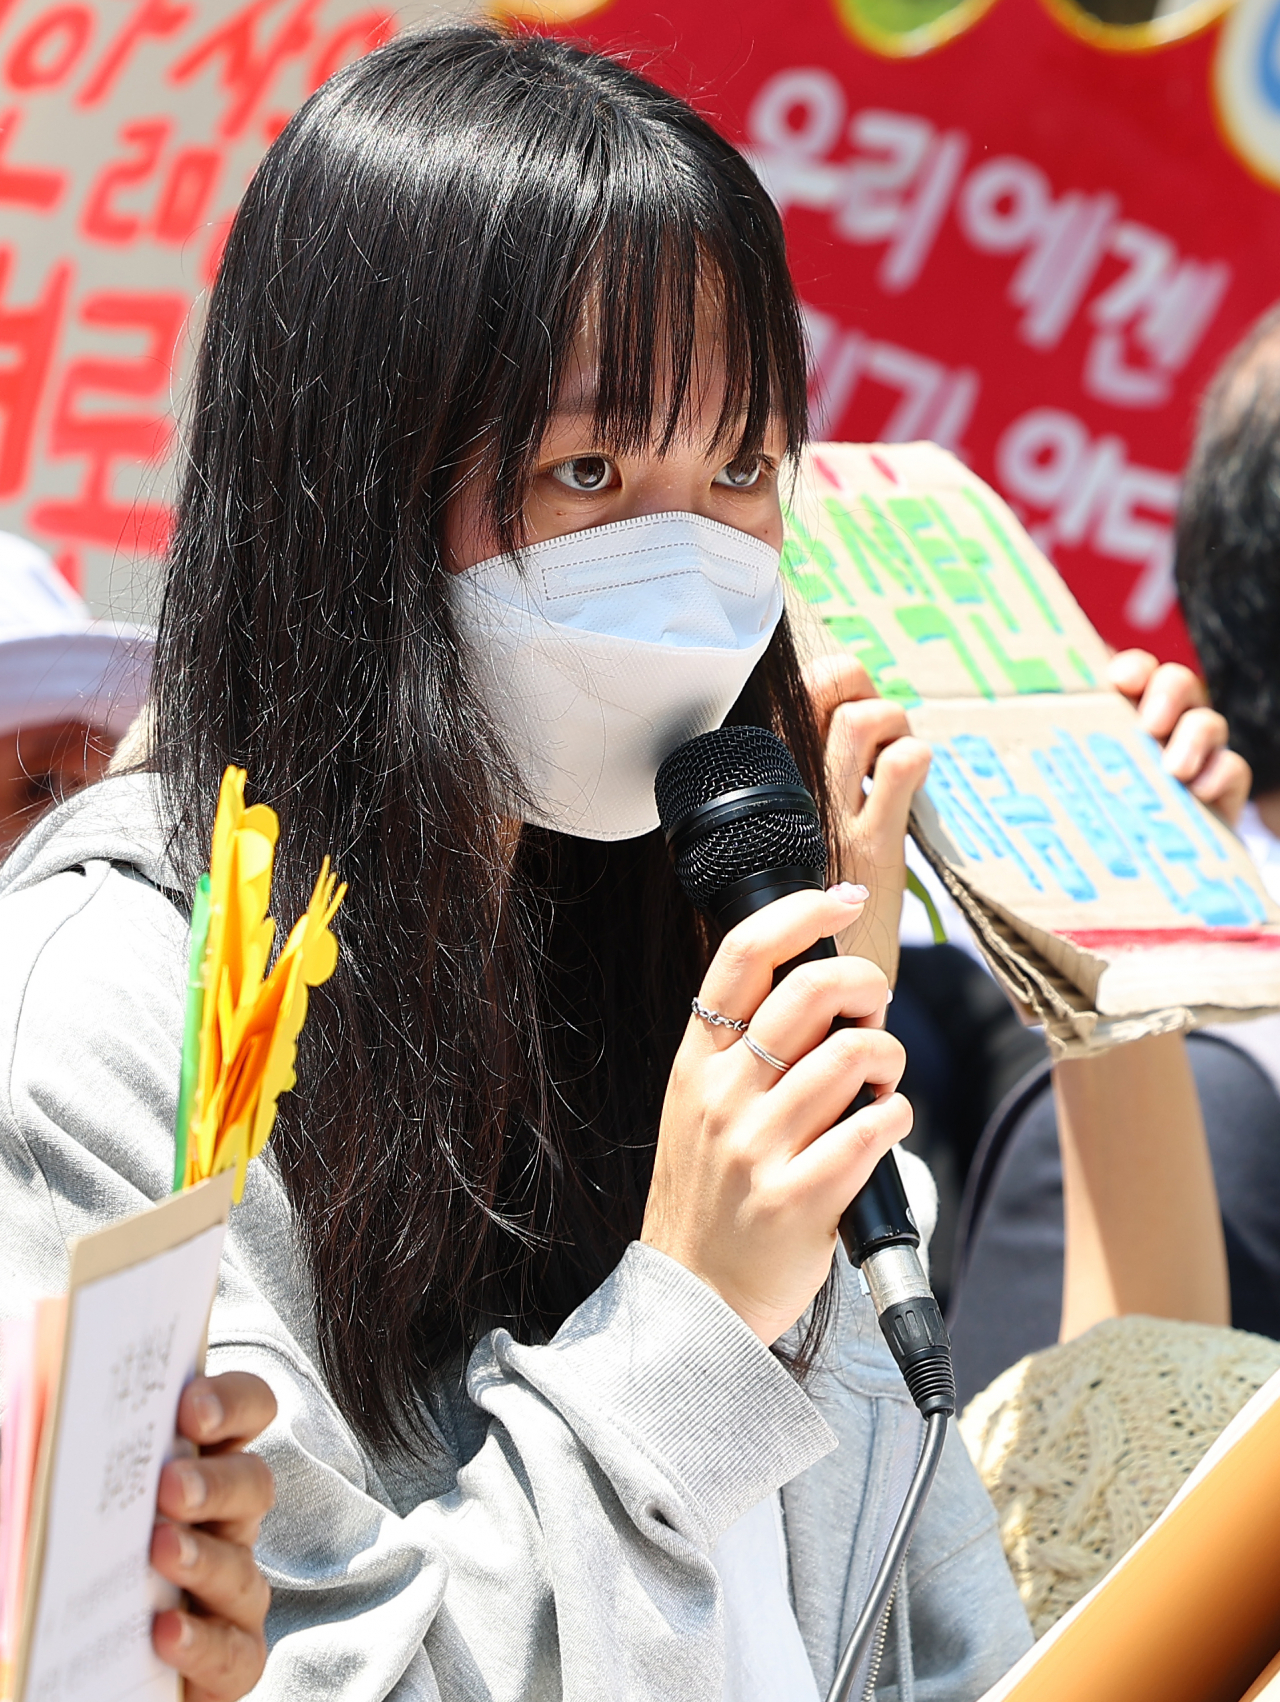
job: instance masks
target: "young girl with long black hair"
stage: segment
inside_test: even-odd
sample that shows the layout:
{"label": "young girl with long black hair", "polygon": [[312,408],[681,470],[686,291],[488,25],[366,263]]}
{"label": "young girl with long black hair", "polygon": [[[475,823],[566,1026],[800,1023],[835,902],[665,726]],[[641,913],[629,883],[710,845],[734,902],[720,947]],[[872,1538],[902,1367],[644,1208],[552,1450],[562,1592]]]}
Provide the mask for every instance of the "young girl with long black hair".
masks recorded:
{"label": "young girl with long black hair", "polygon": [[[274,1591],[263,1699],[813,1699],[830,1680],[916,1461],[920,1424],[835,1241],[840,1211],[907,1126],[899,1044],[883,1032],[886,974],[864,955],[806,968],[771,991],[773,970],[825,934],[890,957],[906,811],[928,761],[895,708],[867,696],[839,664],[804,684],[782,614],[780,485],[805,436],[805,354],[777,214],[745,162],[685,105],[613,62],[552,42],[466,27],[400,40],[341,72],[307,103],[268,152],[239,211],[208,311],[154,676],[150,749],[142,769],[89,789],[41,823],[4,868],[6,1100],[0,1110],[5,1308],[59,1271],[64,1238],[162,1195],[170,1172],[189,892],[205,859],[221,769],[235,761],[281,820],[276,910],[295,914],[325,853],[348,881],[338,973],[314,997],[294,1094],[232,1220],[210,1363],[260,1372],[281,1408],[264,1446],[278,1492],[257,1553]],[[875,882],[781,900],[717,942],[678,891],[656,823],[652,777],[671,747],[725,719],[777,729],[823,807],[836,863]],[[878,1680],[884,1695],[953,1701],[980,1694],[1029,1642],[984,1494],[954,1440],[914,1541]],[[688,1017],[692,994],[737,1026]],[[842,1118],[864,1081],[877,1102]]]}

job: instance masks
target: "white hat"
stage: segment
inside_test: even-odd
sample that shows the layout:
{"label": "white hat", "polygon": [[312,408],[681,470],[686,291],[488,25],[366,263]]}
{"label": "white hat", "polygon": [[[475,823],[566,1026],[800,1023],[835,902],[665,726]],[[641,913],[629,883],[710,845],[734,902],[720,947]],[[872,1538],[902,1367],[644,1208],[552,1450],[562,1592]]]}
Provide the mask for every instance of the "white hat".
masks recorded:
{"label": "white hat", "polygon": [[155,635],[139,627],[92,619],[86,603],[72,591],[43,550],[17,536],[0,531],[0,738],[24,727],[76,721],[99,727],[117,739],[130,725],[146,697]]}

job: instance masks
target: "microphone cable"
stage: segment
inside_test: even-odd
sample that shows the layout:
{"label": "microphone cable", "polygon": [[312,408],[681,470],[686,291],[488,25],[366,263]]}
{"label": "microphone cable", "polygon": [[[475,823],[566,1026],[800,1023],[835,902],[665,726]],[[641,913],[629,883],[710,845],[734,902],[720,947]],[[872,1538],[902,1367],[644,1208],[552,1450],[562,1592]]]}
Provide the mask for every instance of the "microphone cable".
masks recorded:
{"label": "microphone cable", "polygon": [[[884,1625],[914,1531],[941,1461],[949,1414],[935,1410],[925,1419],[925,1434],[921,1454],[887,1549],[871,1587],[870,1593],[842,1654],[826,1702],[849,1702],[853,1680],[877,1632]],[[874,1657],[862,1692],[866,1699],[872,1696],[880,1660]],[[884,1649],[881,1641],[877,1655]]]}

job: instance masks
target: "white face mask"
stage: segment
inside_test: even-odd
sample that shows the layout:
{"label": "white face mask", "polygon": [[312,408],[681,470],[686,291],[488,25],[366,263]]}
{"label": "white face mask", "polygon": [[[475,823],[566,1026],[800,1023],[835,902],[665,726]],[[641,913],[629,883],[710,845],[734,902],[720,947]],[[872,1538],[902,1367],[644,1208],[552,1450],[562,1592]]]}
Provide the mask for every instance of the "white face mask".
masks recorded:
{"label": "white face mask", "polygon": [[521,776],[530,800],[523,819],[569,834],[600,840],[628,839],[659,825],[653,789],[659,763],[680,743],[720,725],[771,640],[783,610],[777,550],[732,527],[688,513],[665,513],[605,525],[535,544],[524,551],[521,567],[512,556],[497,556],[453,577],[450,589],[459,630],[473,653],[476,686]]}

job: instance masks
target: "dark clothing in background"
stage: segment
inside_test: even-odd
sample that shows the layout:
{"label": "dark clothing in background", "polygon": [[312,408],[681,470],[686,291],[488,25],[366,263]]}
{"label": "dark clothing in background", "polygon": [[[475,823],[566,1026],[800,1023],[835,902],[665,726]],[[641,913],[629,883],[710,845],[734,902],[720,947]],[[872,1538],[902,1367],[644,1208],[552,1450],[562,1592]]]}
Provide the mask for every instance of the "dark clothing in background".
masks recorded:
{"label": "dark clothing in background", "polygon": [[[997,1110],[974,1157],[958,1223],[949,1317],[961,1405],[1025,1355],[1057,1341],[1061,1312],[1064,1245],[1062,1178],[1054,1104],[1047,1061],[1031,1071]],[[1249,1056],[1217,1035],[1193,1033],[1187,1039],[1188,1055],[1197,1084],[1223,1220],[1230,1280],[1232,1325],[1280,1340],[1280,1099],[1270,1078]]]}
{"label": "dark clothing in background", "polygon": [[901,1090],[914,1107],[915,1123],[905,1145],[928,1163],[939,1189],[939,1218],[930,1249],[930,1277],[940,1301],[945,1307],[950,1284],[955,1230],[969,1167],[988,1121],[1020,1079],[1048,1055],[1041,1035],[1022,1026],[998,984],[972,956],[952,945],[901,948],[899,975],[885,1025],[906,1047],[907,1059]]}

